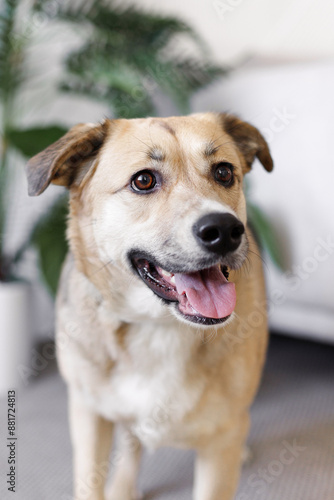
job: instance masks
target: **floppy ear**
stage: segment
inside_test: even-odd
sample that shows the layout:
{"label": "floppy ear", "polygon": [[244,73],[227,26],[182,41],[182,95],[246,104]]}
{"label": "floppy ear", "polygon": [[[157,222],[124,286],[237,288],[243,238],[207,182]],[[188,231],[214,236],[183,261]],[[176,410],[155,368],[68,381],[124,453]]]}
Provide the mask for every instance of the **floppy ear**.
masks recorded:
{"label": "floppy ear", "polygon": [[83,177],[90,168],[95,158],[107,135],[110,125],[110,120],[106,120],[101,124],[79,124],[70,129],[63,137],[29,160],[26,166],[26,173],[28,181],[28,192],[30,196],[35,196],[40,194],[52,183],[68,187]]}
{"label": "floppy ear", "polygon": [[231,136],[241,152],[244,156],[248,172],[256,156],[268,172],[273,170],[273,162],[268,145],[264,138],[257,128],[248,123],[241,120],[235,116],[227,114],[222,114],[224,130]]}

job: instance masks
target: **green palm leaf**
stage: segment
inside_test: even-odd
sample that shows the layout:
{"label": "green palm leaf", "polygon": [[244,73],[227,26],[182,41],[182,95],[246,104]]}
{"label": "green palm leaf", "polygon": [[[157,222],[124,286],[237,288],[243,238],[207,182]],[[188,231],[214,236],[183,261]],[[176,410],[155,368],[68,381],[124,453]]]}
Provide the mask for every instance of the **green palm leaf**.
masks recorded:
{"label": "green palm leaf", "polygon": [[25,156],[30,157],[35,155],[57,140],[67,132],[66,128],[56,125],[50,126],[43,126],[26,129],[8,129],[7,134],[7,138],[11,146],[20,151]]}
{"label": "green palm leaf", "polygon": [[65,237],[66,227],[66,222],[68,210],[68,196],[63,196],[52,206],[47,214],[42,218],[38,222],[34,228],[30,240],[38,252],[42,275],[51,293],[55,295],[57,288],[62,265],[66,255],[68,248],[67,242]]}
{"label": "green palm leaf", "polygon": [[284,270],[284,264],[279,241],[275,231],[269,219],[259,207],[248,201],[247,206],[248,217],[250,226],[253,230],[256,238],[261,248],[267,251],[272,260],[278,269]]}
{"label": "green palm leaf", "polygon": [[[173,17],[165,17],[140,11],[133,7],[123,7],[98,0],[88,5],[84,2],[66,3],[59,7],[58,18],[85,29],[86,42],[82,47],[70,54],[65,62],[67,73],[61,84],[61,90],[71,91],[102,100],[112,109],[115,116],[130,118],[154,113],[152,97],[157,87],[172,99],[182,113],[189,112],[189,101],[192,93],[207,85],[225,72],[221,68],[203,61],[204,44],[187,24]],[[194,43],[199,56],[191,58],[182,56],[166,57],[171,43],[180,35],[187,37]],[[47,12],[48,3],[40,0],[39,8]],[[155,82],[155,90],[152,85],[146,86],[149,78]]]}
{"label": "green palm leaf", "polygon": [[15,23],[19,0],[5,0],[3,6],[0,19],[0,96],[3,100],[5,105],[9,105],[8,100],[14,91],[20,84],[23,78],[22,71],[22,60],[23,56],[22,51],[22,42],[15,32]]}

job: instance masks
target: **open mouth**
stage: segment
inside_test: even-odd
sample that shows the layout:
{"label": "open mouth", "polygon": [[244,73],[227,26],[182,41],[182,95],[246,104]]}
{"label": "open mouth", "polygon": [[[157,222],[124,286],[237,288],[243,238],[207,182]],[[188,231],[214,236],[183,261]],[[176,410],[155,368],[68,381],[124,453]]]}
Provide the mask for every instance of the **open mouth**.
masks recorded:
{"label": "open mouth", "polygon": [[158,296],[168,303],[175,303],[179,313],[187,320],[196,323],[204,325],[213,325],[225,322],[231,316],[236,304],[236,299],[235,284],[228,281],[229,274],[227,266],[219,264],[207,268],[192,272],[183,273],[177,272],[173,273],[165,270],[148,258],[141,256],[132,256],[132,265],[146,285]]}

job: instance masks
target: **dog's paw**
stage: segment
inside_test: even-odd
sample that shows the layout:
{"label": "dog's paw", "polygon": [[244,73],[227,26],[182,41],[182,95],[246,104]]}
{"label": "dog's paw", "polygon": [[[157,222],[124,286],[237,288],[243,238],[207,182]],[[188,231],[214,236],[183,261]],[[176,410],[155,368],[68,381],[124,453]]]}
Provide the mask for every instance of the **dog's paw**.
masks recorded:
{"label": "dog's paw", "polygon": [[143,500],[144,498],[142,494],[137,491],[133,491],[133,489],[130,490],[129,488],[125,487],[119,487],[119,485],[113,486],[115,485],[111,485],[111,487],[107,490],[106,499],[107,500]]}
{"label": "dog's paw", "polygon": [[122,492],[114,492],[110,495],[106,495],[106,500],[144,500],[144,498],[142,494],[138,493],[132,494],[131,496],[127,496]]}

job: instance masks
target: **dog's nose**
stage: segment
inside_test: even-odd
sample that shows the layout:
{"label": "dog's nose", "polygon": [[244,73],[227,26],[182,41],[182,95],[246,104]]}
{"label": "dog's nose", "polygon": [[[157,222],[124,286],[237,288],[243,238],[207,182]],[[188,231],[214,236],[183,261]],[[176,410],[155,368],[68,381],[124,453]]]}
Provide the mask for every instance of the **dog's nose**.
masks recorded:
{"label": "dog's nose", "polygon": [[225,213],[210,213],[198,220],[193,227],[193,232],[197,240],[204,248],[217,254],[224,255],[237,249],[241,242],[242,236],[245,230],[244,226],[236,217],[231,214]]}

